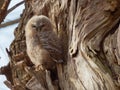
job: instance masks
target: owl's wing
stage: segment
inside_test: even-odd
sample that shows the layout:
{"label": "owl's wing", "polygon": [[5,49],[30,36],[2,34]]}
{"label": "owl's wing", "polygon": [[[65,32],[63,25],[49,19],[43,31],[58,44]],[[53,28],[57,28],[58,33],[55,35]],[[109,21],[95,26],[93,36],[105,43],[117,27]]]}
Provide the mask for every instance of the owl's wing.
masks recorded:
{"label": "owl's wing", "polygon": [[56,34],[53,32],[44,32],[44,34],[43,32],[41,36],[39,33],[40,37],[40,40],[42,43],[43,48],[45,49],[49,52],[51,57],[55,60],[59,62],[62,62],[62,50],[60,41]]}

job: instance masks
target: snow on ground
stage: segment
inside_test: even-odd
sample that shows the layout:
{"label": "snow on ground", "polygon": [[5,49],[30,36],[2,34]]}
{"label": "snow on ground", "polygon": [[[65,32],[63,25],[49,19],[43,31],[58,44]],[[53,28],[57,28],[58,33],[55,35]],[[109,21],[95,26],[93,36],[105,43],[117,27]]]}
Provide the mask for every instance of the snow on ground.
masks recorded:
{"label": "snow on ground", "polygon": [[[14,34],[13,33],[18,24],[14,24],[14,25],[3,28],[0,28],[0,67],[8,64],[9,60],[9,59],[6,53],[5,49],[8,48],[9,50],[9,47],[14,38]],[[22,11],[24,7],[24,5],[22,5],[20,6],[13,11],[8,15],[4,21],[6,22],[19,18],[21,13],[22,13]],[[3,82],[6,80],[5,76],[4,75],[0,75],[0,90],[11,90],[5,86]],[[12,0],[10,4],[9,8],[13,6],[17,3],[18,3],[18,0]],[[19,2],[21,1],[23,0],[19,0]]]}

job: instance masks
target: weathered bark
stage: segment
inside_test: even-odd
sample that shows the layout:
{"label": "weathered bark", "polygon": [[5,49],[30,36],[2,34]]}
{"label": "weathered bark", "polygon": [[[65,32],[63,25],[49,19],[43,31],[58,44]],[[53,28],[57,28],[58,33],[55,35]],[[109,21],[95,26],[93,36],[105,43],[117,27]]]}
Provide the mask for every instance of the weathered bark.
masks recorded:
{"label": "weathered bark", "polygon": [[[12,72],[13,86],[22,88],[21,90],[50,90],[63,90],[119,90],[120,88],[120,51],[119,46],[120,48],[120,41],[119,43],[120,33],[119,25],[120,17],[120,0],[31,0],[27,0],[23,14],[18,27],[15,31],[15,39],[11,45],[9,54],[11,59],[10,64]],[[24,30],[25,25],[31,16],[35,15],[39,15],[41,14],[48,16],[51,20],[54,26],[54,29],[61,39],[62,46],[63,48],[64,64],[58,64],[57,67],[58,76],[58,80],[52,81],[49,71],[40,71],[36,72],[33,68],[29,69],[27,66],[31,67],[33,66],[30,61],[26,54],[26,50]]]}

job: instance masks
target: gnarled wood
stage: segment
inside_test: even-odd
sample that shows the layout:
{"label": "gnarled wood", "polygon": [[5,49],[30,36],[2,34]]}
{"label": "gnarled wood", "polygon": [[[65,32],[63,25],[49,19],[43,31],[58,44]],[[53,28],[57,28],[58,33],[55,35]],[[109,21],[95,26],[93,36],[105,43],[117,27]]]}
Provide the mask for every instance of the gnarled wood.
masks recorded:
{"label": "gnarled wood", "polygon": [[[25,5],[26,5],[18,27],[15,32],[15,39],[11,45],[10,50],[12,59],[10,62],[12,68],[13,84],[14,86],[19,85],[27,90],[31,89],[32,90],[37,90],[41,89],[45,90],[49,90],[54,87],[55,90],[111,90],[120,90],[120,65],[119,67],[120,61],[119,62],[120,55],[120,51],[119,49],[120,45],[119,41],[120,33],[119,27],[120,13],[120,5],[119,7],[120,0],[64,0],[27,0]],[[24,28],[27,21],[34,15],[39,15],[41,14],[48,16],[54,25],[54,29],[60,38],[62,42],[64,62],[64,64],[57,64],[58,80],[52,80],[51,76],[44,71],[39,71],[35,73],[33,65],[26,63],[30,61],[26,54],[26,49],[24,32]],[[25,67],[29,67],[33,68],[33,74],[30,74],[29,71],[26,71]],[[23,53],[22,56],[23,58],[18,58],[15,56],[21,55],[21,51]],[[48,84],[50,80],[52,83]]]}

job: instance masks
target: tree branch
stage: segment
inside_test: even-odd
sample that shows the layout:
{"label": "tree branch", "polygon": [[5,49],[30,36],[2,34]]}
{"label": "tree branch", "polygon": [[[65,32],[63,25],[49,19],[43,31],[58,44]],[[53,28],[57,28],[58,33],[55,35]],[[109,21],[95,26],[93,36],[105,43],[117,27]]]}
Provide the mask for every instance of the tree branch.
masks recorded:
{"label": "tree branch", "polygon": [[1,9],[4,3],[4,0],[1,0],[0,3],[0,9]]}
{"label": "tree branch", "polygon": [[7,10],[8,7],[11,0],[4,0],[4,4],[3,2],[1,9],[0,7],[0,23],[3,21],[6,16]]}
{"label": "tree branch", "polygon": [[4,84],[10,89],[12,89],[12,85],[10,81],[6,80],[5,82],[4,80]]}
{"label": "tree branch", "polygon": [[15,24],[19,22],[20,18],[16,19],[12,21],[7,22],[0,25],[0,29],[1,28]]}
{"label": "tree branch", "polygon": [[18,3],[8,10],[7,13],[8,14],[18,7],[19,6],[25,2],[26,1],[22,1]]}
{"label": "tree branch", "polygon": [[11,81],[9,82],[13,83],[12,77],[12,73],[10,65],[10,63],[7,63],[9,64],[0,68],[0,75],[5,75],[8,81]]}

